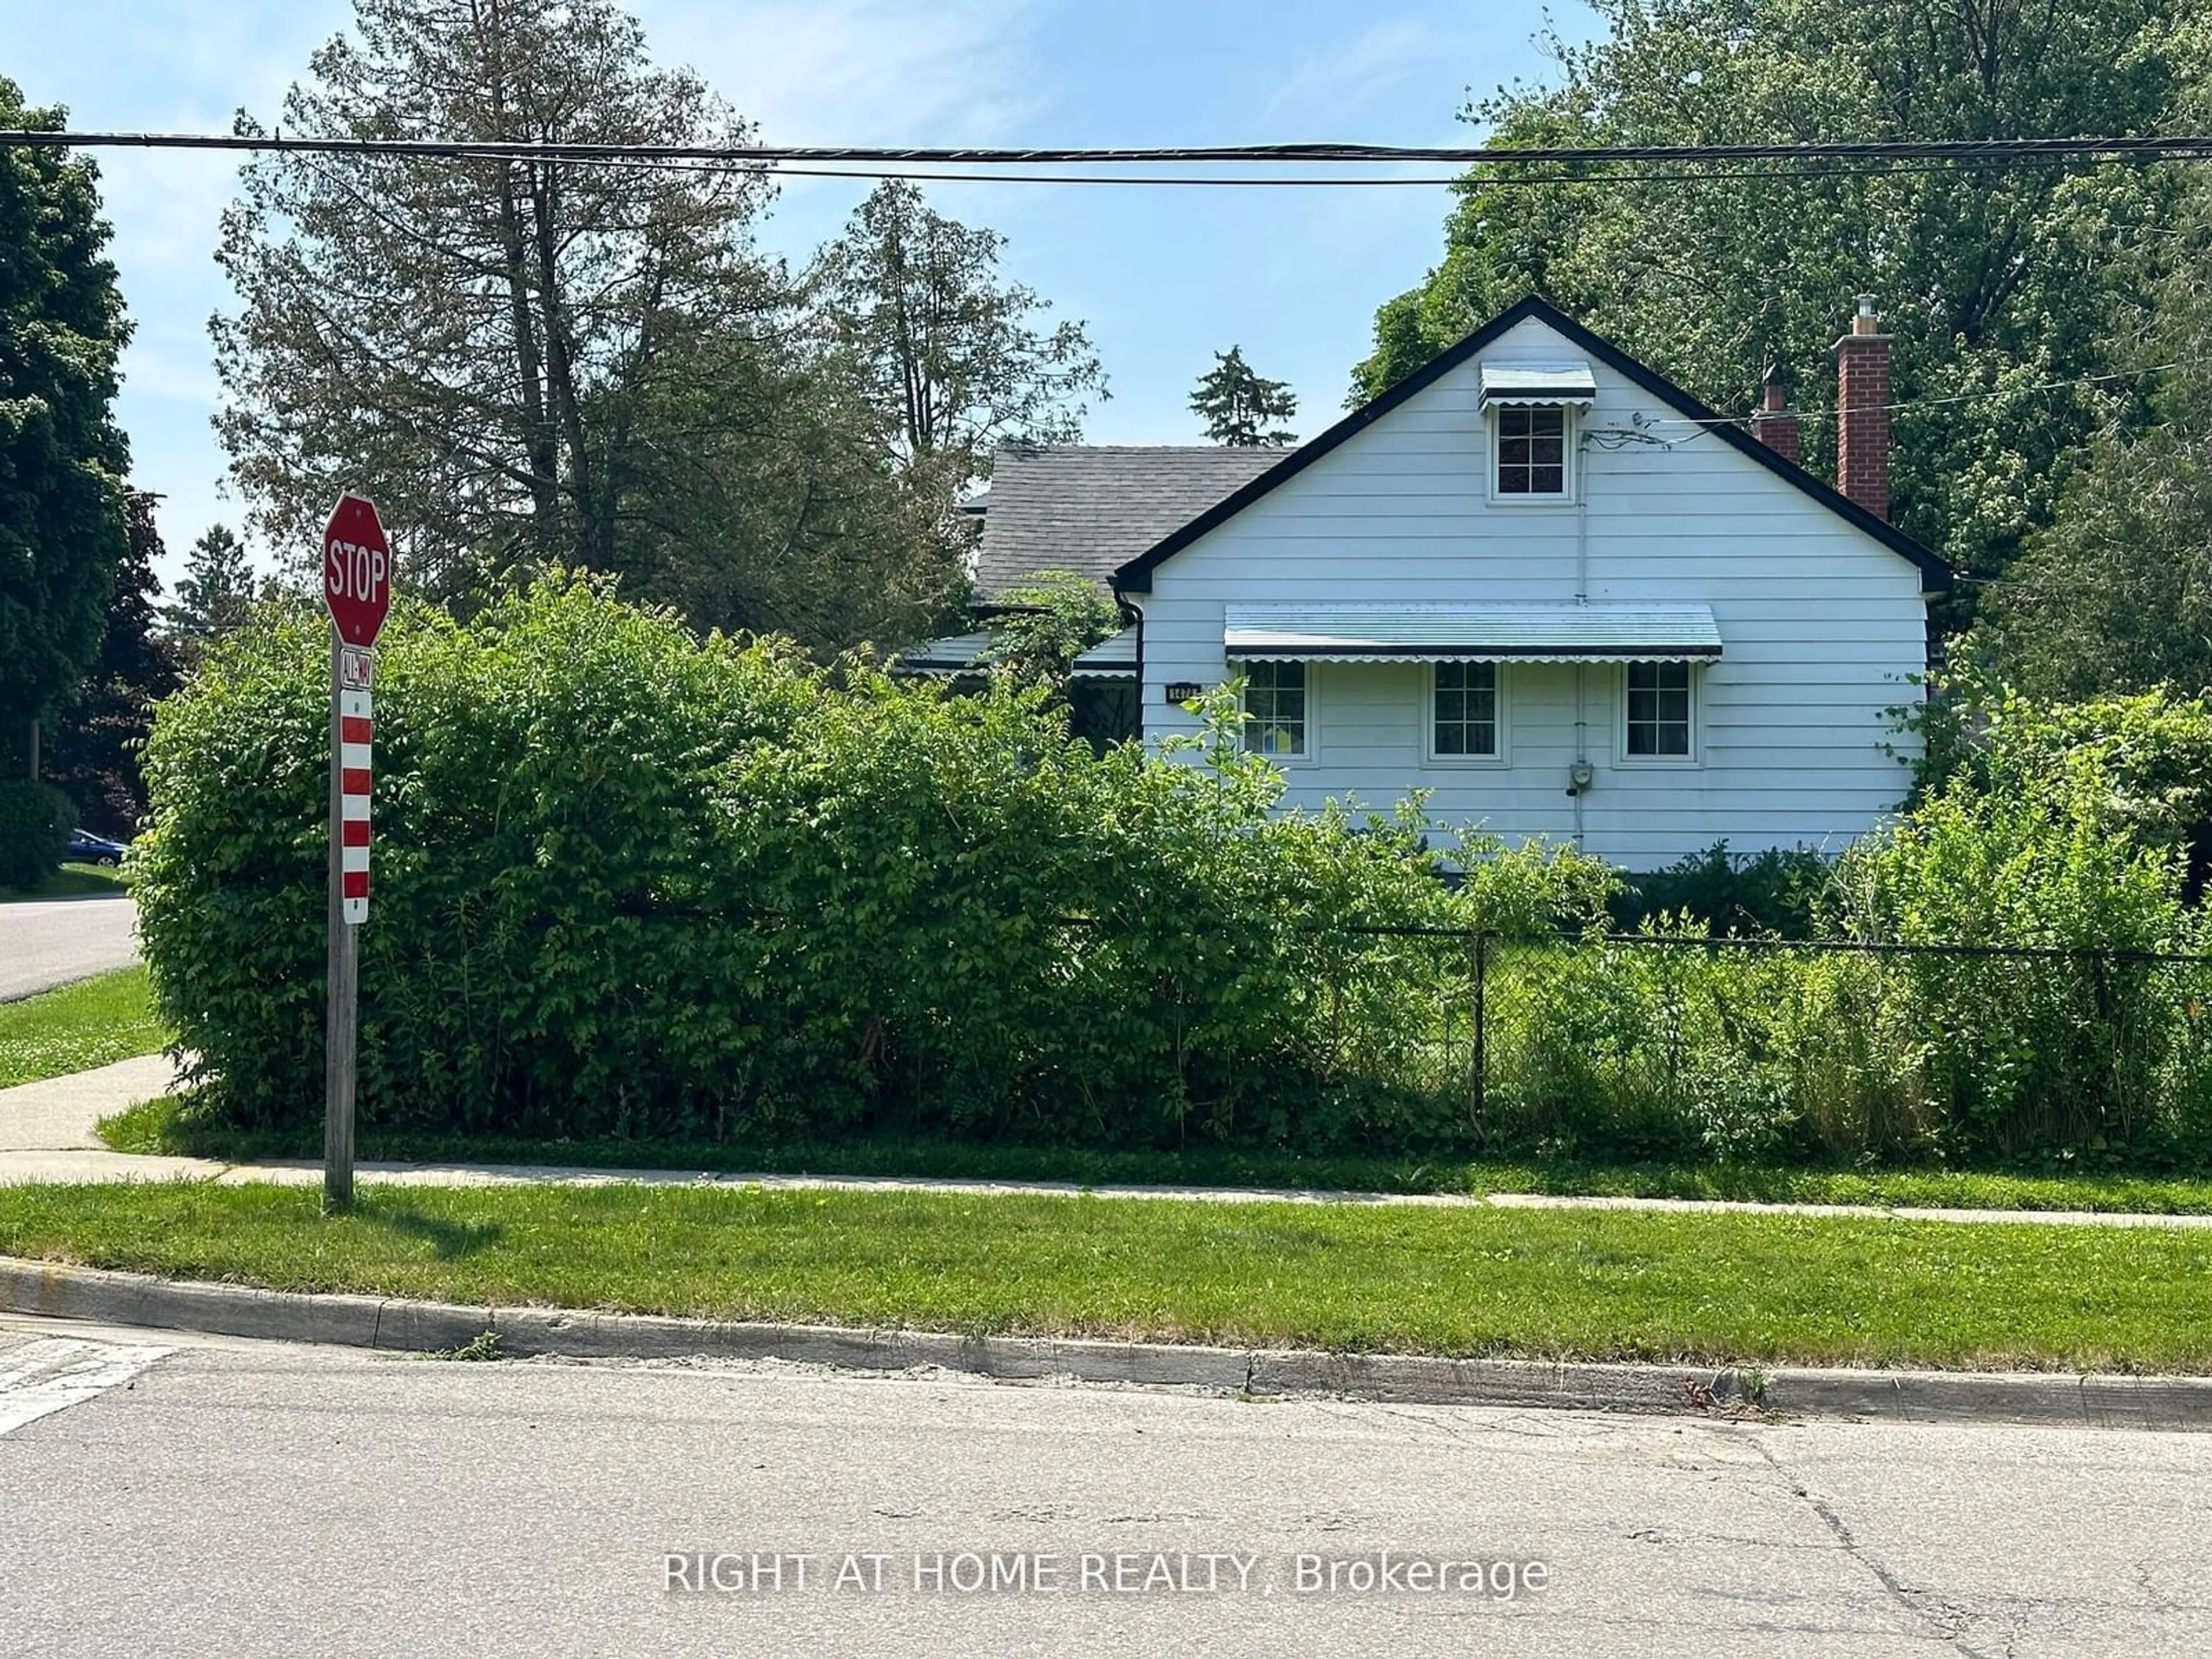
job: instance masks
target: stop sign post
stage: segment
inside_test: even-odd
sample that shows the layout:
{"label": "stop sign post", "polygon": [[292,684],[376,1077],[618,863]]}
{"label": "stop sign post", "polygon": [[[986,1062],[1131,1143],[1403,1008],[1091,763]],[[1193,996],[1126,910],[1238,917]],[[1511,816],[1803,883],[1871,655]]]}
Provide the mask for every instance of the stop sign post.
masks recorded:
{"label": "stop sign post", "polygon": [[352,1200],[358,974],[358,928],[367,919],[369,891],[370,793],[373,732],[373,647],[389,611],[392,560],[389,543],[373,501],[350,492],[341,496],[325,526],[323,541],[324,590],[331,623],[328,981],[326,1024],[325,1207],[343,1208]]}

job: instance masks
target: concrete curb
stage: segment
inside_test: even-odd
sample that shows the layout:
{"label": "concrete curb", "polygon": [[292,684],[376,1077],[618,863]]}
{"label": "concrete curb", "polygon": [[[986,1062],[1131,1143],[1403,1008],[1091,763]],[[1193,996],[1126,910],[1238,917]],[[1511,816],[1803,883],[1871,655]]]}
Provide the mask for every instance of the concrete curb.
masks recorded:
{"label": "concrete curb", "polygon": [[353,1295],[306,1295],[0,1258],[0,1311],[243,1337],[416,1352],[455,1349],[492,1330],[507,1354],[582,1358],[772,1359],[884,1373],[929,1365],[1009,1381],[1060,1378],[1275,1395],[1331,1395],[1392,1402],[1724,1416],[1806,1415],[1917,1423],[1982,1422],[2163,1430],[2212,1430],[2212,1378],[1802,1369],[1746,1370],[1218,1348],[1187,1345],[958,1335],[954,1334],[714,1322],[579,1310],[476,1308]]}

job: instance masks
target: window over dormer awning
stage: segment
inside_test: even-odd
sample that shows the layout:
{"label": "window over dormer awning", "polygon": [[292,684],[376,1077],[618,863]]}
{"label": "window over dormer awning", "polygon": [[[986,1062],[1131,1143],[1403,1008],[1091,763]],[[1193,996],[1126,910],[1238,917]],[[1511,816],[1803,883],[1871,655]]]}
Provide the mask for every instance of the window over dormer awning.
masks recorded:
{"label": "window over dormer awning", "polygon": [[1719,659],[1723,650],[1717,626],[1709,605],[1685,601],[1610,604],[1370,606],[1231,605],[1225,608],[1224,654],[1233,660],[1430,661],[1681,661]]}
{"label": "window over dormer awning", "polygon": [[1595,401],[1596,388],[1593,372],[1586,363],[1552,363],[1485,362],[1480,366],[1480,400],[1485,407],[1504,405],[1586,406]]}

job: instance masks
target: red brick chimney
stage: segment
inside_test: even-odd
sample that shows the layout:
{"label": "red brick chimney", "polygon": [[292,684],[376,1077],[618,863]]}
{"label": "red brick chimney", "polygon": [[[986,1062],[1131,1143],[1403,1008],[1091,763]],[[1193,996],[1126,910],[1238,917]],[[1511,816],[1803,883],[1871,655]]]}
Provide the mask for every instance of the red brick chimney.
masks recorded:
{"label": "red brick chimney", "polygon": [[1751,422],[1752,434],[1792,464],[1802,465],[1802,436],[1797,414],[1790,409],[1788,387],[1779,362],[1770,364],[1765,374],[1763,406]]}
{"label": "red brick chimney", "polygon": [[1834,347],[1838,373],[1837,490],[1884,522],[1889,519],[1889,470],[1891,440],[1891,337],[1881,333],[1872,296],[1860,295],[1850,330]]}

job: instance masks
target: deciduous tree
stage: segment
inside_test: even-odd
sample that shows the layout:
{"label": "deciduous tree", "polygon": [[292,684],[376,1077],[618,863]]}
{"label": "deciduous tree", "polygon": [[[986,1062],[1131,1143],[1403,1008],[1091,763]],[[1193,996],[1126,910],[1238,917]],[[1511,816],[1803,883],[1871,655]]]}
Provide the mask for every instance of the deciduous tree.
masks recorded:
{"label": "deciduous tree", "polygon": [[58,713],[46,757],[47,777],[76,803],[78,821],[101,835],[128,840],[147,805],[139,757],[152,722],[153,704],[176,689],[179,680],[175,648],[155,630],[161,585],[154,568],[164,552],[154,512],[157,495],[131,489],[126,495],[128,532],[125,556],[113,574],[103,643],[82,682]]}
{"label": "deciduous tree", "polygon": [[[1768,362],[1796,364],[1806,391],[1860,292],[1875,294],[1894,341],[1894,499],[1900,525],[1976,575],[1999,574],[2029,533],[2051,520],[2059,459],[2114,412],[2112,398],[2070,381],[2107,370],[2116,322],[2144,293],[2140,246],[2172,198],[2172,179],[2160,171],[2052,161],[2027,165],[1858,169],[1844,165],[1478,167],[1461,186],[1443,262],[1421,286],[1381,308],[1375,353],[1356,371],[1354,398],[1373,396],[1513,299],[1540,290],[1723,410],[1750,410]],[[2033,5],[1929,0],[1595,0],[1602,30],[1587,46],[1551,42],[1561,71],[1556,86],[1510,88],[1463,112],[1504,144],[1589,145],[2133,134],[2162,131],[2202,42],[2180,0],[2052,0]],[[1831,462],[1832,428],[1809,424],[1807,459],[1817,471]]]}
{"label": "deciduous tree", "polygon": [[[37,757],[39,724],[82,678],[102,646],[113,573],[128,555],[122,484],[128,462],[126,441],[113,416],[118,357],[130,334],[112,266],[103,255],[110,231],[100,219],[95,167],[63,150],[0,146],[0,753],[18,773]],[[65,124],[60,109],[27,107],[15,83],[0,77],[0,126],[57,130]]]}
{"label": "deciduous tree", "polygon": [[1967,652],[2014,685],[2043,696],[2073,699],[2170,687],[2193,697],[2212,690],[2212,188],[2194,181],[2170,222],[2172,247],[2138,328],[2126,331],[2116,347],[2121,368],[2135,370],[2128,383],[2146,390],[2148,421],[2112,420],[2094,437],[2069,471],[2051,525],[2032,538],[2026,553],[1991,589]]}

